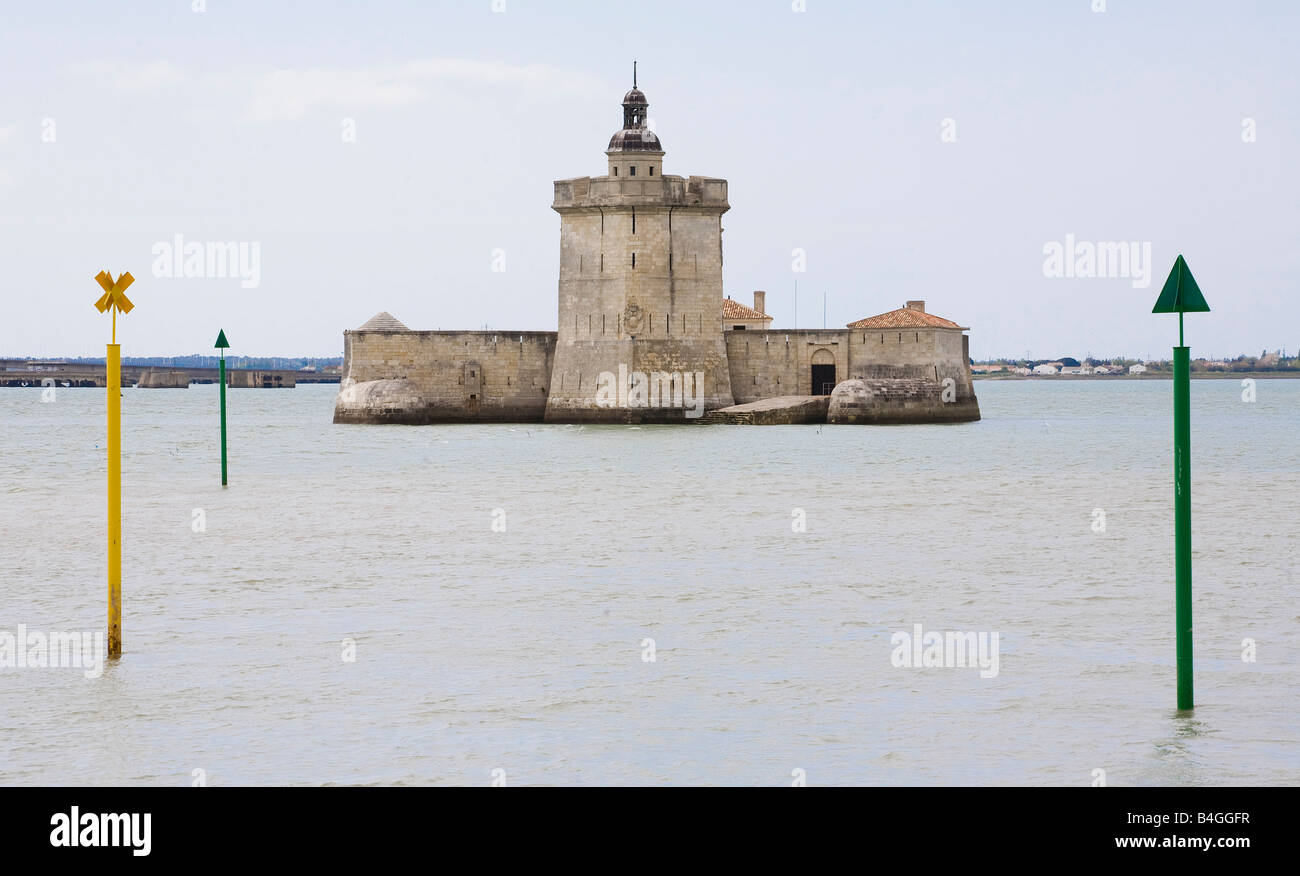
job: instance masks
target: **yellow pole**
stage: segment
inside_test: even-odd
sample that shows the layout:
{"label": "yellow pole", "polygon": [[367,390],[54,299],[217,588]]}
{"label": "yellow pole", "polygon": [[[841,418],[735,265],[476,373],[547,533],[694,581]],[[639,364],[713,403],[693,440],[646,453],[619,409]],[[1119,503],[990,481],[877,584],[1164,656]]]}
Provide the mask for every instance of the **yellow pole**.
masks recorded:
{"label": "yellow pole", "polygon": [[111,311],[112,336],[106,350],[107,434],[108,608],[107,656],[112,659],[121,657],[121,417],[121,374],[120,351],[115,334],[117,312],[129,313],[134,307],[124,292],[135,280],[129,272],[123,272],[115,281],[107,271],[100,271],[94,278],[105,293],[93,304],[99,312]]}
{"label": "yellow pole", "polygon": [[108,554],[108,658],[121,657],[121,504],[120,406],[121,396],[120,345],[113,343],[107,345],[106,365],[107,399],[107,472]]}

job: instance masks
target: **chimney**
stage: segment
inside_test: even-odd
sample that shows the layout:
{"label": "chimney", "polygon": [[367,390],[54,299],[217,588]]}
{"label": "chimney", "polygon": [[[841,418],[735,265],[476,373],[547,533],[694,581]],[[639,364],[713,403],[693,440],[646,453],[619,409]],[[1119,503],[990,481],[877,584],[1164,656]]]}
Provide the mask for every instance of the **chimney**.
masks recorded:
{"label": "chimney", "polygon": [[759,291],[755,290],[753,294],[754,303],[753,307],[757,311],[765,314],[765,291]]}
{"label": "chimney", "polygon": [[925,304],[924,300],[911,300],[906,302],[905,308],[921,312],[925,312]]}

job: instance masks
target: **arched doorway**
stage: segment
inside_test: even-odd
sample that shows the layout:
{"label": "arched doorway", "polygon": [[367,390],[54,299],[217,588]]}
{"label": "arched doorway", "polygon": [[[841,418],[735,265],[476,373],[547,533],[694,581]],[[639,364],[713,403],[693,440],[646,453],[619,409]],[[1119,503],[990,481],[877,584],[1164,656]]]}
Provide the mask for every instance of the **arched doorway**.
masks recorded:
{"label": "arched doorway", "polygon": [[830,395],[836,383],[836,368],[834,355],[828,349],[819,349],[814,352],[811,361],[811,395]]}

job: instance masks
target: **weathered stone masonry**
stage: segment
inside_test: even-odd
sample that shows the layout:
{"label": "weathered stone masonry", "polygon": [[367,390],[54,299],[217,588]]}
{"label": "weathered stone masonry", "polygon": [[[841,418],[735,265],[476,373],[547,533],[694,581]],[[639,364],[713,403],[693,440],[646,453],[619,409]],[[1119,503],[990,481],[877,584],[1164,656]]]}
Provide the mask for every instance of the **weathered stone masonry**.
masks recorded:
{"label": "weathered stone masonry", "polygon": [[556,335],[552,332],[478,332],[378,330],[345,331],[344,373],[334,419],[336,423],[384,422],[414,424],[445,422],[541,422],[549,390]]}

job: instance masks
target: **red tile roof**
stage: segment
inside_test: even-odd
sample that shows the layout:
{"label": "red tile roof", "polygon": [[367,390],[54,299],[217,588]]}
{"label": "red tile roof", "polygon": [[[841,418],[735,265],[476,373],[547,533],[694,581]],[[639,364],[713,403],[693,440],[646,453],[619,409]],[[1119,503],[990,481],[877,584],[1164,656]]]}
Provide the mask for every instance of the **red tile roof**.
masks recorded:
{"label": "red tile roof", "polygon": [[724,298],[722,302],[722,315],[724,319],[759,320],[772,320],[771,316],[760,312],[739,302],[729,298]]}
{"label": "red tile roof", "polygon": [[904,307],[896,310],[862,319],[848,324],[847,328],[854,329],[936,328],[962,329],[963,327],[952,321],[923,311]]}

